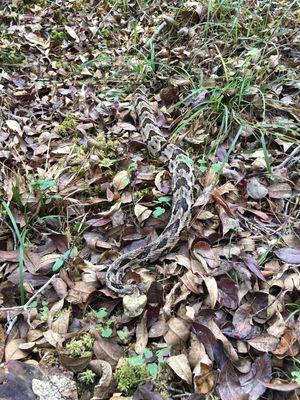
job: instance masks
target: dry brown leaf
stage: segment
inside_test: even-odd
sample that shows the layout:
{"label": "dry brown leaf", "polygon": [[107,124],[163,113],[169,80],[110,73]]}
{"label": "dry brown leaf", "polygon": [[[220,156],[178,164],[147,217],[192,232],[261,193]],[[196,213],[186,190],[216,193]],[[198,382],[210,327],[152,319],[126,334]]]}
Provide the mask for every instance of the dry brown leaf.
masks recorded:
{"label": "dry brown leaf", "polygon": [[57,319],[53,321],[52,326],[52,330],[57,333],[61,335],[65,335],[68,331],[70,320],[71,314],[71,310],[68,310],[68,309],[64,311],[62,315],[60,315]]}
{"label": "dry brown leaf", "polygon": [[64,26],[65,28],[70,37],[72,37],[78,44],[80,40],[76,32],[72,27],[65,25]]}
{"label": "dry brown leaf", "polygon": [[94,344],[93,349],[95,355],[97,359],[106,361],[113,367],[111,368],[115,368],[118,362],[124,355],[124,351],[122,347],[113,340],[111,339],[108,340],[100,337],[98,337]]}
{"label": "dry brown leaf", "polygon": [[123,297],[123,301],[124,313],[129,316],[131,317],[135,317],[141,314],[143,311],[147,302],[147,296],[138,292],[136,292],[131,295],[126,295]]}
{"label": "dry brown leaf", "polygon": [[136,336],[135,351],[136,353],[141,355],[143,354],[148,342],[147,320],[147,312],[145,312],[141,320],[137,325],[136,330]]}
{"label": "dry brown leaf", "polygon": [[89,366],[92,370],[94,372],[100,377],[99,383],[95,386],[93,395],[92,400],[103,400],[108,398],[108,394],[112,392],[112,381],[113,377],[112,368],[110,364],[106,361],[102,360],[90,360]]}
{"label": "dry brown leaf", "polygon": [[175,373],[182,379],[190,385],[192,384],[192,372],[187,358],[186,355],[182,354],[181,355],[169,357],[167,361],[168,364]]}
{"label": "dry brown leaf", "polygon": [[199,340],[195,333],[191,332],[190,341],[190,346],[188,350],[188,357],[189,363],[193,369],[194,368],[195,368],[203,357],[204,357],[206,353],[204,345]]}
{"label": "dry brown leaf", "polygon": [[258,336],[252,339],[247,341],[250,345],[252,347],[256,349],[257,350],[264,352],[274,352],[279,342],[279,339],[273,336],[266,334],[264,335]]}
{"label": "dry brown leaf", "polygon": [[291,197],[292,193],[292,190],[289,184],[287,183],[277,183],[279,184],[275,184],[268,187],[268,193],[271,198],[279,199],[283,199]]}
{"label": "dry brown leaf", "polygon": [[51,328],[54,317],[58,314],[57,313],[61,311],[63,307],[64,303],[64,299],[61,299],[52,306],[48,314],[48,316],[47,320],[49,328]]}
{"label": "dry brown leaf", "polygon": [[17,121],[13,120],[6,120],[5,122],[9,129],[13,131],[18,133],[21,137],[23,133],[20,125]]}
{"label": "dry brown leaf", "polygon": [[59,297],[62,299],[66,297],[68,292],[67,291],[67,285],[64,280],[59,277],[57,277],[52,283],[52,285]]}
{"label": "dry brown leaf", "polygon": [[195,392],[197,393],[206,394],[210,392],[213,388],[215,385],[215,376],[214,376],[212,363],[211,361],[206,354],[201,358],[201,359],[198,364],[194,369],[193,373],[194,377],[194,384]]}
{"label": "dry brown leaf", "polygon": [[21,350],[19,347],[20,344],[24,344],[26,340],[22,339],[13,339],[6,344],[5,349],[5,360],[6,362],[12,360],[18,360],[26,358],[29,352],[30,351],[25,350]]}
{"label": "dry brown leaf", "polygon": [[118,172],[113,179],[112,183],[117,190],[121,190],[125,188],[130,182],[130,177],[128,171],[124,170],[119,172]]}
{"label": "dry brown leaf", "polygon": [[218,298],[218,288],[217,283],[214,277],[210,276],[202,276],[203,279],[207,288],[209,294],[210,304],[210,305],[213,310],[215,306]]}
{"label": "dry brown leaf", "polygon": [[168,321],[168,327],[169,327],[168,331],[164,336],[165,342],[169,345],[176,345],[183,342],[186,342],[190,334],[190,328],[186,322],[181,319],[174,317]]}
{"label": "dry brown leaf", "polygon": [[169,329],[167,323],[163,320],[161,319],[157,321],[150,327],[148,334],[148,337],[151,338],[157,338],[163,336],[168,330]]}
{"label": "dry brown leaf", "polygon": [[52,331],[54,330],[49,329],[43,333],[43,335],[47,342],[52,346],[56,348],[58,345],[61,346],[62,346],[62,341],[63,341],[61,336],[59,333]]}
{"label": "dry brown leaf", "polygon": [[152,213],[152,211],[146,207],[139,204],[136,204],[134,207],[134,213],[137,218],[139,222],[140,223],[141,223],[150,217]]}
{"label": "dry brown leaf", "polygon": [[95,287],[94,285],[90,283],[80,282],[76,282],[74,287],[70,289],[68,296],[66,298],[69,303],[74,304],[78,304],[85,303],[90,294],[94,291],[95,291]]}

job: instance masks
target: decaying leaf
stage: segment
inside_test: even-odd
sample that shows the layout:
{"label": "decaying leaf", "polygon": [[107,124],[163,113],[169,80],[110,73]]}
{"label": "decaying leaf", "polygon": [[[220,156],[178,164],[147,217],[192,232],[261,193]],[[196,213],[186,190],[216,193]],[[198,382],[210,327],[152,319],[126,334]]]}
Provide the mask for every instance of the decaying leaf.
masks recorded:
{"label": "decaying leaf", "polygon": [[187,358],[185,355],[181,354],[182,355],[174,356],[170,357],[167,361],[168,364],[176,374],[190,385],[192,384],[192,372]]}
{"label": "decaying leaf", "polygon": [[127,315],[131,317],[135,317],[141,314],[143,311],[145,307],[147,300],[147,296],[139,293],[140,292],[136,292],[131,295],[127,295],[123,297],[123,301],[124,311]]}

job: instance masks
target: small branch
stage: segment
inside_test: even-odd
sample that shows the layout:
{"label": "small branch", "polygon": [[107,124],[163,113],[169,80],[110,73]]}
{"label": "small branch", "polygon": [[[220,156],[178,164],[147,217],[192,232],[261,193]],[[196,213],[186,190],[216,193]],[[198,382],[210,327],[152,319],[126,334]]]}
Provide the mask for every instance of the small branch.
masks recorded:
{"label": "small branch", "polygon": [[299,156],[297,159],[298,152],[299,154],[300,152],[300,146],[297,146],[282,163],[275,167],[275,170],[279,170],[289,164],[291,161],[296,160],[300,160]]}
{"label": "small branch", "polygon": [[151,38],[150,38],[148,42],[145,46],[147,49],[148,47],[149,49],[151,42],[152,44],[159,35],[163,29],[167,26],[167,22],[165,21],[161,23],[158,28],[153,34]]}
{"label": "small branch", "polygon": [[26,310],[36,297],[59,275],[57,274],[55,274],[28,300],[23,306],[6,307],[0,308],[0,312],[5,312],[16,311],[20,310],[21,311]]}

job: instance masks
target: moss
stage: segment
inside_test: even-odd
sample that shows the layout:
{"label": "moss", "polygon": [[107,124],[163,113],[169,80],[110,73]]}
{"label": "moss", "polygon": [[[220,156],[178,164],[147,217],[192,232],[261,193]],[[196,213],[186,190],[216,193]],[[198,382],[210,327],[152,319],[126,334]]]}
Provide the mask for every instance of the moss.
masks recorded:
{"label": "moss", "polygon": [[79,381],[85,385],[87,386],[93,384],[95,380],[96,376],[96,375],[92,370],[88,369],[86,369],[86,370],[79,374],[78,377]]}
{"label": "moss", "polygon": [[24,60],[24,58],[21,54],[14,50],[5,49],[5,50],[0,51],[0,63],[9,64],[22,64]]}
{"label": "moss", "polygon": [[67,33],[63,31],[59,31],[55,29],[52,29],[50,37],[51,37],[51,39],[58,41],[62,41],[66,39],[67,39]]}
{"label": "moss", "polygon": [[135,192],[135,198],[138,199],[142,198],[143,196],[152,195],[153,195],[153,191],[152,188],[145,188]]}
{"label": "moss", "polygon": [[66,348],[69,354],[73,357],[87,357],[91,355],[91,351],[93,347],[94,341],[94,337],[90,334],[86,333],[79,338],[75,338],[70,341],[71,342],[67,343]]}
{"label": "moss", "polygon": [[66,117],[62,123],[58,126],[58,130],[61,135],[64,136],[71,130],[74,129],[77,125],[77,124],[72,113],[67,113]]}
{"label": "moss", "polygon": [[147,382],[151,379],[149,373],[147,369],[146,364],[138,365],[132,365],[128,359],[126,359],[120,369],[117,370],[114,375],[118,383],[118,387],[125,395],[129,396],[133,394],[137,386],[143,384]]}

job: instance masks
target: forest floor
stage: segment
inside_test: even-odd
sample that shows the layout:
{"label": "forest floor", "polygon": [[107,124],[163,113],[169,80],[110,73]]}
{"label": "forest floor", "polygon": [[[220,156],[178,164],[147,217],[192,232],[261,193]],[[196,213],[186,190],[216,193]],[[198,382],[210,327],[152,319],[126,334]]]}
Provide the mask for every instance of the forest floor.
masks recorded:
{"label": "forest floor", "polygon": [[[0,210],[0,281],[1,399],[116,399],[264,400],[299,399],[300,377],[300,224],[299,191],[300,187],[299,70],[299,3],[292,1],[213,0],[181,2],[110,0],[105,1],[1,0],[0,16],[0,174],[2,184]],[[149,154],[141,137],[133,105],[133,93],[141,83],[146,86],[161,131],[187,150],[195,171],[194,199],[191,222],[176,248],[156,262],[128,272],[127,282],[144,282],[148,289],[147,298],[137,294],[124,301],[105,286],[106,267],[119,255],[144,246],[159,236],[169,219],[172,196],[168,167]],[[206,190],[213,182],[214,191]]]}

